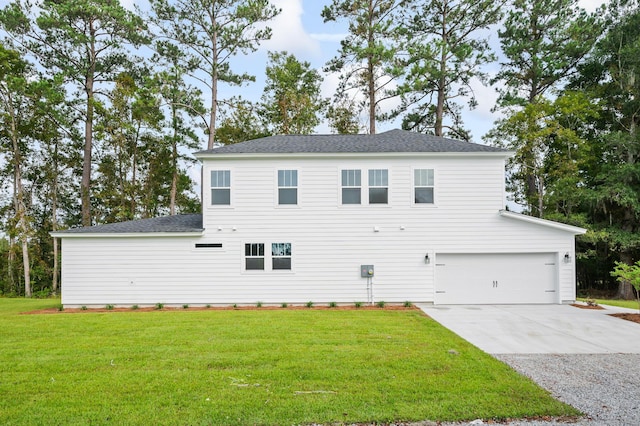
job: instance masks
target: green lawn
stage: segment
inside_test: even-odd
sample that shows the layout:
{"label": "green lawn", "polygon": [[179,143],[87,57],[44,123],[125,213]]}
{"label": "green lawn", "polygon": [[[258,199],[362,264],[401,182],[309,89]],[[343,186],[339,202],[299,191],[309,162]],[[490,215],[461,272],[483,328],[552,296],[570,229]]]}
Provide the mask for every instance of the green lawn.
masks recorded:
{"label": "green lawn", "polygon": [[634,309],[638,310],[639,306],[637,300],[631,300],[609,299],[598,299],[582,298],[578,298],[578,300],[585,301],[589,299],[594,300],[600,305],[608,305]]}
{"label": "green lawn", "polygon": [[119,424],[218,425],[339,423],[506,418],[546,415],[577,415],[576,410],[553,399],[547,392],[416,311],[370,310],[188,310],[141,312],[69,313],[22,315],[17,313],[59,305],[57,300],[0,299],[0,417],[2,424]]}

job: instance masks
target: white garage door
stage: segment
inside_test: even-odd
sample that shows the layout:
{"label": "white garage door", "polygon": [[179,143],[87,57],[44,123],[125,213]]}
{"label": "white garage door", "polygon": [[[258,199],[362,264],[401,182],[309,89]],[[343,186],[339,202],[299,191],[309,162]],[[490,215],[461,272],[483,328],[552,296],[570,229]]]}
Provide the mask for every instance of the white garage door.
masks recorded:
{"label": "white garage door", "polygon": [[557,255],[553,253],[542,253],[508,254],[436,254],[435,304],[509,304],[513,303],[524,304],[558,303],[557,290]]}

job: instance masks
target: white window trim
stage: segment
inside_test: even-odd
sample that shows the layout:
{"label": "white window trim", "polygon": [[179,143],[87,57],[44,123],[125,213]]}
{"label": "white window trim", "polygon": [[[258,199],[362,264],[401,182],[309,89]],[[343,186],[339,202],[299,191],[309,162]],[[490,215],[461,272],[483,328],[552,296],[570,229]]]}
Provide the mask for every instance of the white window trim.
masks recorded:
{"label": "white window trim", "polygon": [[[301,186],[302,188],[301,179],[301,173],[299,169],[294,167],[280,167],[274,170],[274,204],[276,208],[281,209],[296,209],[301,208]],[[279,190],[280,188],[278,178],[278,172],[282,170],[295,170],[297,173],[297,186],[295,186],[297,193],[297,204],[279,204]],[[284,188],[295,188],[293,187],[281,187]]]}
{"label": "white window trim", "polygon": [[[207,170],[203,180],[205,180],[208,188],[203,195],[203,204],[206,200],[206,207],[209,209],[230,209],[234,208],[234,203],[235,199],[234,194],[234,169],[230,167],[212,167]],[[214,171],[229,171],[230,175],[230,185],[229,189],[230,193],[230,203],[227,205],[216,205],[212,204],[212,189],[211,172]]]}
{"label": "white window trim", "polygon": [[[438,179],[439,175],[438,171],[436,167],[428,166],[415,166],[411,168],[410,205],[417,208],[435,208],[438,206],[439,184]],[[415,203],[415,170],[423,170],[425,169],[429,169],[433,170],[434,176],[433,182],[434,196],[433,203]]]}
{"label": "white window trim", "polygon": [[[295,262],[297,245],[296,240],[284,238],[284,239],[273,238],[269,240],[260,239],[260,241],[256,240],[248,240],[240,242],[240,271],[241,275],[260,275],[269,274],[269,276],[288,275],[295,273],[296,261]],[[272,243],[291,243],[291,269],[273,269]],[[264,244],[264,269],[260,270],[247,270],[246,265],[245,244]]]}
{"label": "white window trim", "polygon": [[[393,177],[391,168],[387,166],[379,166],[373,165],[361,170],[366,180],[366,186],[363,184],[363,188],[365,195],[362,200],[362,205],[365,205],[369,207],[382,208],[387,208],[391,207],[392,203],[392,179]],[[369,188],[384,188],[381,186],[371,186],[369,183],[369,170],[387,170],[387,204],[379,203],[370,203],[369,196]]]}
{"label": "white window trim", "polygon": [[[367,186],[363,182],[363,168],[356,168],[345,166],[347,167],[340,167],[337,172],[337,186],[338,190],[337,195],[337,202],[338,206],[345,208],[360,208],[364,205],[366,205],[364,192],[367,192],[367,198],[368,196],[368,190]],[[356,170],[360,171],[360,194],[361,198],[359,204],[344,204],[342,200],[342,190],[345,188],[358,188],[356,187],[342,187],[342,171],[347,170]]]}

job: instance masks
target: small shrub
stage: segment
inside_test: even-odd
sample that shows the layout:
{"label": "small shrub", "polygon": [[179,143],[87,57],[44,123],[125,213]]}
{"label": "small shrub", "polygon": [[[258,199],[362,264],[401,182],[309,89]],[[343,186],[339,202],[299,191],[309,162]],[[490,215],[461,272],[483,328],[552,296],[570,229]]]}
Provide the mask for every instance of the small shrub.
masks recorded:
{"label": "small shrub", "polygon": [[64,306],[61,304],[57,306],[57,310],[60,311],[64,311]]}
{"label": "small shrub", "polygon": [[329,305],[330,308],[334,308],[337,307],[337,303],[335,302],[330,302]]}
{"label": "small shrub", "polygon": [[112,310],[114,309],[114,305],[112,304],[107,304],[106,307],[107,310]]}
{"label": "small shrub", "polygon": [[211,306],[212,305],[208,304],[206,306],[207,309],[211,308]]}
{"label": "small shrub", "polygon": [[405,301],[403,305],[405,308],[409,308],[413,306],[411,302],[409,301]]}
{"label": "small shrub", "polygon": [[84,311],[88,309],[87,306],[83,305],[80,309]]}
{"label": "small shrub", "polygon": [[256,303],[256,307],[258,308],[261,308],[263,305],[261,301],[259,301]]}
{"label": "small shrub", "polygon": [[598,306],[598,304],[596,300],[594,299],[587,299],[586,302],[587,305],[590,306]]}
{"label": "small shrub", "polygon": [[188,309],[189,307],[189,305],[187,304],[183,304],[182,307],[184,309]]}
{"label": "small shrub", "polygon": [[139,305],[135,304],[131,307],[132,310],[136,310],[139,309]]}
{"label": "small shrub", "polygon": [[379,301],[375,303],[378,308],[384,308],[385,306],[385,302],[383,301]]}
{"label": "small shrub", "polygon": [[162,303],[156,303],[155,308],[157,310],[162,310],[164,308],[164,304]]}
{"label": "small shrub", "polygon": [[355,308],[361,308],[363,306],[363,302],[355,302],[354,304]]}
{"label": "small shrub", "polygon": [[237,310],[238,306],[237,304],[233,304],[232,306],[235,310],[236,308]]}
{"label": "small shrub", "polygon": [[282,303],[281,306],[283,308],[287,308],[288,306],[288,304],[286,303]]}
{"label": "small shrub", "polygon": [[314,304],[312,301],[310,301],[306,303],[306,307],[308,308],[312,308]]}

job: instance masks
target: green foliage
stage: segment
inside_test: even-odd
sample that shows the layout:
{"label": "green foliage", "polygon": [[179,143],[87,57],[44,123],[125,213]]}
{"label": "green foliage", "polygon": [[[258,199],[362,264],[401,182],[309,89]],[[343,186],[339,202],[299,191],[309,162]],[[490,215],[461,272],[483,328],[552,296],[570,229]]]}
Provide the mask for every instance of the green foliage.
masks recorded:
{"label": "green foliage", "polygon": [[182,307],[184,309],[189,309],[189,305],[187,304],[183,304]]}
{"label": "green foliage", "polygon": [[401,95],[401,105],[391,114],[392,118],[410,109],[403,119],[403,129],[467,140],[472,136],[464,128],[461,115],[462,107],[457,100],[467,98],[467,107],[473,109],[477,103],[470,85],[474,78],[485,82],[486,76],[481,70],[482,66],[497,59],[490,49],[487,39],[478,34],[499,22],[505,1],[485,0],[423,0],[410,2],[402,17],[403,24],[398,33],[402,41],[402,47],[405,57],[396,65],[404,69],[402,82],[398,87],[397,93]]}
{"label": "green foliage", "polygon": [[315,304],[311,301],[308,302],[304,305],[308,308],[312,308],[314,305]]}
{"label": "green foliage", "polygon": [[114,309],[114,305],[112,304],[108,304],[104,307],[108,310],[112,310]]}
{"label": "green foliage", "polygon": [[282,303],[281,306],[281,308],[287,308],[288,306],[288,304],[286,303]]}
{"label": "green foliage", "polygon": [[83,305],[80,309],[84,311],[88,309],[87,306]]}
{"label": "green foliage", "polygon": [[216,131],[216,141],[225,145],[233,144],[264,137],[272,135],[259,112],[258,106],[240,98],[232,98],[225,103],[225,108],[221,108],[221,121]]}
{"label": "green foliage", "polygon": [[256,304],[257,309],[258,308],[261,308],[263,305],[264,304],[260,301],[259,300]]}
{"label": "green foliage", "polygon": [[359,308],[363,306],[363,302],[354,302],[354,306],[355,308]]}
{"label": "green foliage", "polygon": [[269,62],[266,69],[266,81],[262,99],[261,113],[270,127],[272,134],[310,134],[320,122],[320,115],[325,108],[327,102],[321,97],[320,88],[322,78],[317,70],[312,69],[309,62],[300,62],[294,55],[283,52],[269,52]]}
{"label": "green foliage", "polygon": [[506,87],[500,91],[499,106],[506,107],[516,105],[523,106],[534,102],[573,72],[578,64],[590,51],[596,39],[601,35],[602,25],[600,17],[601,9],[590,16],[572,0],[514,0],[504,22],[504,26],[498,33],[503,53],[508,59],[501,63],[501,69],[492,81],[503,81]]}
{"label": "green foliage", "polygon": [[616,266],[611,273],[612,276],[616,277],[618,281],[628,283],[635,289],[639,313],[640,311],[640,261],[637,261],[635,264],[631,265],[619,262],[616,262]]}
{"label": "green foliage", "polygon": [[133,305],[132,305],[131,309],[133,310],[137,310],[139,309],[139,305],[135,304]]}
{"label": "green foliage", "polygon": [[164,304],[162,303],[156,303],[155,305],[155,309],[158,310],[162,310],[164,308]]}
{"label": "green foliage", "polygon": [[376,306],[379,308],[384,308],[386,304],[384,301],[378,301],[377,303],[376,301]]}
{"label": "green foliage", "polygon": [[208,116],[203,115],[203,119],[206,123],[208,138],[207,149],[213,149],[216,134],[218,105],[221,101],[218,97],[218,86],[219,82],[239,86],[246,82],[253,81],[254,77],[246,73],[239,74],[231,69],[231,59],[240,53],[254,52],[261,41],[271,38],[271,29],[264,24],[280,13],[268,0],[207,0],[196,2],[185,0],[170,1],[166,0],[151,0],[152,20],[158,27],[159,35],[166,38],[181,54],[177,59],[179,64],[190,76],[206,85],[210,91],[211,99]]}
{"label": "green foliage", "polygon": [[[146,313],[131,311],[110,315],[88,313],[81,315],[15,315],[19,312],[54,307],[57,301],[0,299],[0,365],[12,365],[3,371],[0,394],[13,396],[3,399],[2,418],[6,424],[104,424],[108,418],[121,424],[203,424],[232,425],[408,423],[427,420],[444,421],[578,415],[576,410],[560,402],[526,378],[418,312],[373,310],[366,311],[226,310],[189,312],[157,311]],[[24,354],[47,354],[49,362],[43,362],[43,357]],[[451,357],[450,348],[460,355]]]}
{"label": "green foliage", "polygon": [[403,304],[403,305],[405,308],[409,308],[413,306],[412,302],[408,301],[405,301]]}
{"label": "green foliage", "polygon": [[379,103],[389,97],[388,86],[400,72],[394,63],[397,50],[396,31],[401,24],[396,17],[404,2],[400,0],[333,0],[331,4],[323,8],[322,15],[324,21],[346,21],[348,25],[348,34],[342,42],[338,55],[326,64],[325,71],[340,73],[340,81],[336,94],[336,100],[354,97],[353,92],[363,94],[365,99],[360,106],[362,110],[367,110],[369,120],[368,127],[371,134],[376,133],[376,117],[379,112]]}

